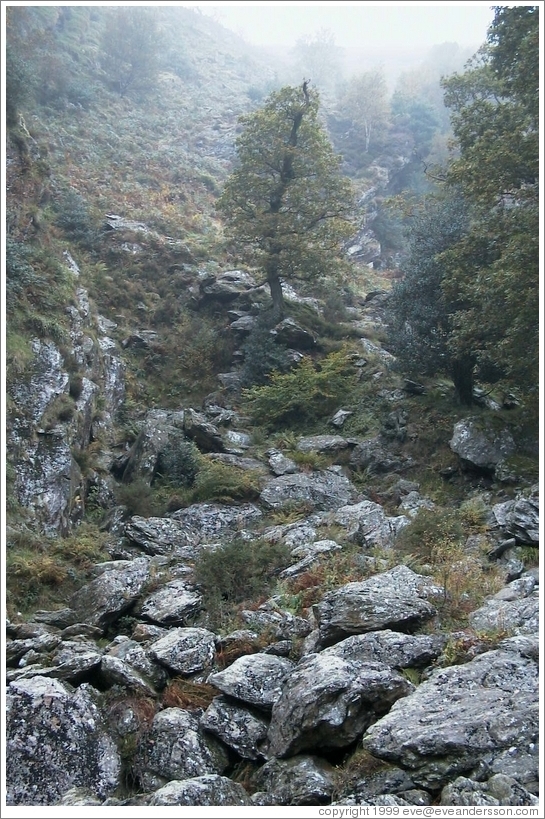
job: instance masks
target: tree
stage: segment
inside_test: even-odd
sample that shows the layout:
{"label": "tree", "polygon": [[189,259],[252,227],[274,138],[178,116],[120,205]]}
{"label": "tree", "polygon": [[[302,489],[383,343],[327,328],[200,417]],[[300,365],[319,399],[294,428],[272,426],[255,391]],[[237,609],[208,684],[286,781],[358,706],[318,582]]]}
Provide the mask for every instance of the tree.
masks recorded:
{"label": "tree", "polygon": [[335,272],[341,265],[340,255],[341,243],[353,233],[350,220],[353,198],[351,183],[340,175],[341,158],[336,155],[318,118],[320,96],[305,83],[302,88],[286,87],[270,95],[261,109],[241,118],[243,130],[236,143],[239,165],[228,180],[217,205],[231,235],[241,246],[241,255],[246,261],[262,269],[270,289],[275,314],[282,315],[284,308],[281,279],[316,279]]}
{"label": "tree", "polygon": [[128,7],[119,7],[112,10],[107,22],[102,36],[103,66],[110,74],[114,85],[122,97],[130,90],[141,90],[151,87],[155,83],[158,71],[159,35],[155,12],[144,8]]}
{"label": "tree", "polygon": [[[455,75],[444,81],[446,103],[452,110],[453,129],[459,145],[459,156],[450,165],[447,175],[449,184],[460,188],[477,210],[470,235],[456,247],[452,247],[443,259],[446,269],[445,290],[462,293],[467,307],[454,316],[451,346],[461,349],[472,347],[480,360],[489,359],[515,384],[535,388],[538,379],[539,327],[539,195],[538,188],[539,166],[538,103],[539,74],[538,7],[518,6],[513,8],[498,7],[487,40],[470,67],[463,75]],[[491,258],[476,270],[466,263],[476,245],[484,239],[495,251]]]}
{"label": "tree", "polygon": [[307,76],[311,78],[314,86],[320,89],[327,90],[333,88],[336,82],[341,76],[341,50],[335,43],[335,36],[329,29],[321,29],[311,36],[307,35],[297,40],[294,51],[298,68],[302,76]]}
{"label": "tree", "polygon": [[463,306],[458,293],[452,288],[447,296],[444,290],[445,270],[442,255],[466,236],[470,226],[468,203],[460,196],[437,197],[429,196],[424,201],[424,206],[413,218],[408,234],[408,259],[404,266],[404,279],[393,287],[389,309],[390,313],[389,326],[392,348],[401,364],[414,378],[443,372],[452,378],[458,400],[465,404],[472,404],[473,376],[476,359],[472,349],[452,351],[450,347],[454,316]]}
{"label": "tree", "polygon": [[370,71],[353,78],[347,86],[341,99],[340,108],[343,115],[352,121],[354,128],[360,132],[363,138],[363,151],[368,154],[372,142],[377,142],[386,132],[389,122],[389,106],[387,100],[387,89],[385,77],[381,71]]}

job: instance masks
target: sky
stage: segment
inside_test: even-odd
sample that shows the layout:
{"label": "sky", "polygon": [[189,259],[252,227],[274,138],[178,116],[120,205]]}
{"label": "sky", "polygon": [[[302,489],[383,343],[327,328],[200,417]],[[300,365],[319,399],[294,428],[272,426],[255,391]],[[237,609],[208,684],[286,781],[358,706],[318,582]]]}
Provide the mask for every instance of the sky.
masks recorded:
{"label": "sky", "polygon": [[212,16],[224,26],[243,36],[246,41],[255,45],[293,46],[304,35],[313,36],[322,28],[334,33],[336,44],[341,47],[396,47],[400,49],[424,48],[445,42],[456,42],[461,46],[479,46],[485,41],[488,27],[493,19],[492,2],[465,2],[375,2],[366,0],[358,2],[270,2],[236,2],[212,0],[208,2],[182,3],[200,7],[203,12]]}

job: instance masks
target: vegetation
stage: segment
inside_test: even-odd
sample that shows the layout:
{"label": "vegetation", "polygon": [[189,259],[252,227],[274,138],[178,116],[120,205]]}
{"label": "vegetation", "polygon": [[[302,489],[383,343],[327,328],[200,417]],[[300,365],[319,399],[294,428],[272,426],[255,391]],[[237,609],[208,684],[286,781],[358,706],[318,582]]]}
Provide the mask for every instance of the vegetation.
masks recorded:
{"label": "vegetation", "polygon": [[243,258],[263,271],[270,290],[275,311],[279,316],[285,311],[281,281],[310,278],[314,280],[332,272],[340,263],[339,258],[342,240],[348,238],[353,229],[349,220],[352,206],[352,196],[349,181],[339,174],[340,158],[335,155],[326,133],[319,120],[319,95],[305,83],[302,88],[286,87],[268,97],[263,107],[241,119],[243,130],[237,141],[238,167],[228,179],[218,205],[230,234],[238,244]]}

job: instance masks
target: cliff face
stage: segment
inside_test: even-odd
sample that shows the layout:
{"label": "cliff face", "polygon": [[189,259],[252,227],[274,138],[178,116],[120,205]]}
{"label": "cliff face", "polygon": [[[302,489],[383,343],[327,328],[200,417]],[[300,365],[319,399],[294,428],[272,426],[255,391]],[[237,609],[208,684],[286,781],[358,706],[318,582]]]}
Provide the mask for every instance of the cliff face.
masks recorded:
{"label": "cliff face", "polygon": [[383,257],[372,229],[377,204],[406,164],[401,154],[378,156],[361,183],[361,224],[347,252],[357,263],[350,283],[284,291],[289,314],[282,323],[264,323],[269,296],[257,270],[240,269],[214,211],[214,202],[232,165],[238,118],[274,83],[274,67],[214,22],[186,9],[162,9],[159,14],[164,46],[154,86],[120,96],[100,57],[103,9],[42,10],[14,22],[13,43],[24,34],[32,70],[50,66],[49,81],[21,104],[8,138],[7,421],[7,804],[17,806],[234,805],[533,805],[537,803],[538,507],[535,460],[528,452],[529,431],[515,396],[479,396],[469,416],[452,403],[452,385],[440,380],[407,381],[389,352],[386,319],[390,277],[367,266]]}

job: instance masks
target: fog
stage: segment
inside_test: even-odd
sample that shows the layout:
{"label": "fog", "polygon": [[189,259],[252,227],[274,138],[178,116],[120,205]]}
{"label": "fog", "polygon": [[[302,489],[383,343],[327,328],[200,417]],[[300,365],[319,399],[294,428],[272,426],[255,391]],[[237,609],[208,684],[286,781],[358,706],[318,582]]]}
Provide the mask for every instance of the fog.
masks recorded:
{"label": "fog", "polygon": [[425,49],[444,42],[457,42],[460,46],[477,48],[485,41],[487,29],[494,17],[490,2],[401,3],[397,2],[292,2],[216,2],[182,3],[188,6],[195,6],[254,45],[293,47],[299,38],[316,34],[320,29],[326,29],[334,35],[337,46],[345,48],[368,48],[381,51]]}

